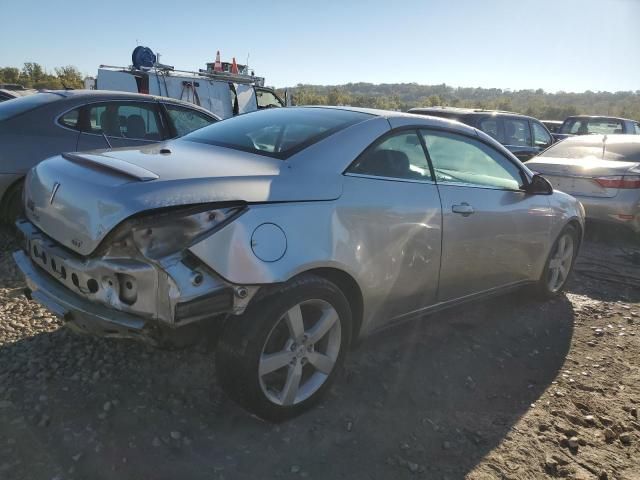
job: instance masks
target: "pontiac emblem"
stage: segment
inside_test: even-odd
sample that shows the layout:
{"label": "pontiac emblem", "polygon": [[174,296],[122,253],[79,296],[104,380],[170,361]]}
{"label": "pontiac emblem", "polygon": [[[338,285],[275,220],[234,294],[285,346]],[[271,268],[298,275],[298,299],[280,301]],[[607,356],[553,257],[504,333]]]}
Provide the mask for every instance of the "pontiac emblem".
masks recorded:
{"label": "pontiac emblem", "polygon": [[60,184],[59,182],[55,182],[52,189],[50,197],[50,204],[52,204],[54,200],[56,194],[60,186]]}

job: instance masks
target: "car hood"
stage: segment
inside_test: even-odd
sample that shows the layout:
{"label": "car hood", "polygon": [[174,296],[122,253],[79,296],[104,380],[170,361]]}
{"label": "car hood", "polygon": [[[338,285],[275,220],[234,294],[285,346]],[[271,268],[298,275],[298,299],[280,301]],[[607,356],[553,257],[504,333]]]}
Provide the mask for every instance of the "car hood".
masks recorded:
{"label": "car hood", "polygon": [[143,147],[58,155],[44,161],[31,170],[25,182],[26,216],[48,235],[70,249],[82,255],[90,254],[110,231],[128,217],[145,211],[176,206],[235,201],[250,203],[331,200],[338,198],[342,191],[342,175],[315,173],[313,178],[303,175],[304,171],[289,162],[265,156],[181,140]]}

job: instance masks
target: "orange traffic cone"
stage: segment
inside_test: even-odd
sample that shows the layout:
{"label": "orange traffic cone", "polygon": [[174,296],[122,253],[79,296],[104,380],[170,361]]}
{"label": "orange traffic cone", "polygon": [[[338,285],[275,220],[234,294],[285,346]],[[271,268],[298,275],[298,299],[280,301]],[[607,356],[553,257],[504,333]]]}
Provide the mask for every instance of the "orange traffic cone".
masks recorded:
{"label": "orange traffic cone", "polygon": [[222,72],[222,65],[220,57],[220,53],[221,52],[217,51],[216,58],[214,65],[214,72]]}
{"label": "orange traffic cone", "polygon": [[231,68],[231,73],[234,74],[239,74],[239,72],[235,57],[233,57]]}

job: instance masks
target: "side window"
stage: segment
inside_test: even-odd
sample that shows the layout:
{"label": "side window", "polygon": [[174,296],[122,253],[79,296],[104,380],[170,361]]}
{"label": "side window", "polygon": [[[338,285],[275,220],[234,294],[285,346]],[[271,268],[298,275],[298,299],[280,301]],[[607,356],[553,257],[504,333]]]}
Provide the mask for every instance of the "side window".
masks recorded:
{"label": "side window", "polygon": [[60,117],[59,122],[62,126],[73,129],[79,129],[80,108],[78,108],[66,113]]}
{"label": "side window", "polygon": [[502,135],[500,135],[499,120],[496,118],[489,117],[491,118],[486,118],[480,121],[479,124],[480,130],[486,133],[498,141],[498,142],[503,143]]}
{"label": "side window", "polygon": [[256,88],[256,93],[257,105],[258,109],[270,108],[275,107],[282,107],[283,105],[282,103],[274,93],[268,90]]}
{"label": "side window", "polygon": [[173,126],[174,134],[177,138],[183,136],[193,131],[215,122],[216,120],[198,111],[183,107],[170,104],[164,104],[170,120]]}
{"label": "side window", "polygon": [[432,180],[428,163],[420,139],[415,131],[403,131],[393,135],[374,145],[365,151],[352,166],[349,171],[353,173],[392,178],[418,180]]}
{"label": "side window", "polygon": [[569,125],[567,134],[568,133],[573,134],[586,134],[588,133],[586,121],[578,120],[573,120]]}
{"label": "side window", "polygon": [[522,182],[521,174],[519,168],[503,155],[479,141],[460,135],[450,133],[422,130],[422,134],[435,171],[436,181],[444,183],[451,183],[493,187],[515,190],[519,189]]}
{"label": "side window", "polygon": [[635,122],[634,125],[635,134],[639,134],[640,136],[640,123]]}
{"label": "side window", "polygon": [[552,143],[552,138],[546,129],[540,124],[534,121],[532,121],[534,145],[538,147],[544,148]]}
{"label": "side window", "polygon": [[84,130],[89,133],[104,134],[108,136],[144,140],[162,140],[160,129],[160,121],[156,103],[116,102],[107,102],[88,106],[88,127]]}
{"label": "side window", "polygon": [[531,135],[527,119],[503,118],[504,126],[504,141],[500,143],[507,145],[516,146],[531,146]]}

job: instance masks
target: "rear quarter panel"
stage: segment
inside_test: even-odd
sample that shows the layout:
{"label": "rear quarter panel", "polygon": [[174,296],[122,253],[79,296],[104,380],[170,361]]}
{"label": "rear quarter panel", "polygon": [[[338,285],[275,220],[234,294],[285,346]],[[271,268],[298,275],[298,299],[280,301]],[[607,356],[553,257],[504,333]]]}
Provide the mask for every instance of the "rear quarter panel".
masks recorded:
{"label": "rear quarter panel", "polygon": [[63,128],[54,122],[61,110],[59,102],[50,105],[30,111],[4,122],[0,126],[0,173],[7,173],[23,175],[31,168],[41,161],[58,153],[76,150],[79,132]]}

